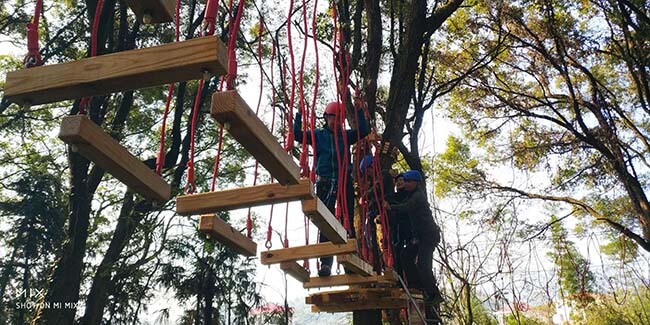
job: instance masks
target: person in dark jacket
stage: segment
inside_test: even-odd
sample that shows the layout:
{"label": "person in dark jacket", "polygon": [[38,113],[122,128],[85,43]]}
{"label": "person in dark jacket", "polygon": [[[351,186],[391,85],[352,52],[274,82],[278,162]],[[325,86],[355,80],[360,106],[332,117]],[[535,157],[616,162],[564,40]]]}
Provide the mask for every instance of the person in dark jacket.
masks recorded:
{"label": "person in dark jacket", "polygon": [[[355,238],[354,225],[354,191],[352,182],[349,146],[356,143],[358,139],[365,137],[369,132],[369,126],[362,110],[357,110],[357,129],[343,129],[337,126],[338,117],[345,112],[345,106],[339,102],[331,102],[326,106],[323,116],[325,123],[323,127],[312,131],[315,139],[316,171],[317,177],[316,188],[317,195],[334,215],[338,191],[339,169],[339,162],[347,155],[347,161],[343,162],[344,172],[348,174],[346,185],[347,216],[350,226],[349,238]],[[297,112],[293,126],[294,138],[296,142],[302,143],[303,139],[302,116]],[[331,276],[331,268],[333,261],[333,256],[320,258],[321,264],[318,274],[322,276]],[[312,138],[311,130],[307,130],[307,135],[304,140],[311,146]],[[325,242],[329,241],[321,231],[319,242]],[[345,147],[344,136],[349,147]]]}
{"label": "person in dark jacket", "polygon": [[[402,275],[404,270],[402,260],[402,253],[412,237],[411,222],[408,216],[392,212],[394,213],[389,213],[389,219],[391,242],[393,261],[393,266],[394,270],[397,274]],[[409,193],[404,190],[404,179],[403,172],[394,177],[394,191],[386,192],[386,201],[392,204],[398,204],[404,202]]]}
{"label": "person in dark jacket", "polygon": [[[402,264],[406,274],[409,287],[422,289],[425,294],[425,299],[432,305],[438,305],[443,299],[437,285],[432,268],[433,253],[440,240],[440,230],[435,222],[425,193],[421,185],[423,179],[420,171],[410,170],[403,173],[404,183],[404,189],[407,193],[403,202],[394,204],[384,201],[384,206],[393,214],[401,216],[408,216],[411,224],[412,237],[401,255]],[[426,310],[428,315],[433,313]]]}

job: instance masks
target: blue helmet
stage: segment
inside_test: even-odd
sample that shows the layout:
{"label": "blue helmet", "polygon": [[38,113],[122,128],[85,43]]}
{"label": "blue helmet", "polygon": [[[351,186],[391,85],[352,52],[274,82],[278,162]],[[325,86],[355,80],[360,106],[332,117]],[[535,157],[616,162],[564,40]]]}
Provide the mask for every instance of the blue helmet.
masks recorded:
{"label": "blue helmet", "polygon": [[414,181],[421,182],[422,180],[422,176],[420,172],[416,170],[408,170],[402,174],[404,181],[409,181],[413,180]]}
{"label": "blue helmet", "polygon": [[365,172],[372,164],[373,160],[373,156],[369,154],[362,159],[362,160],[360,164],[360,170],[361,172]]}

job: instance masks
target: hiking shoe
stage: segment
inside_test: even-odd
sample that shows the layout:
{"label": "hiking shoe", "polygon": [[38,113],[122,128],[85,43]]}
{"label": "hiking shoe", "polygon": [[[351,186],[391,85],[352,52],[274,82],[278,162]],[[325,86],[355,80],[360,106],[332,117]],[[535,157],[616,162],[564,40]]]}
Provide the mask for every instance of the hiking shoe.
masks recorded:
{"label": "hiking shoe", "polygon": [[327,265],[321,265],[321,266],[318,272],[318,276],[323,277],[332,275],[331,274],[331,266]]}

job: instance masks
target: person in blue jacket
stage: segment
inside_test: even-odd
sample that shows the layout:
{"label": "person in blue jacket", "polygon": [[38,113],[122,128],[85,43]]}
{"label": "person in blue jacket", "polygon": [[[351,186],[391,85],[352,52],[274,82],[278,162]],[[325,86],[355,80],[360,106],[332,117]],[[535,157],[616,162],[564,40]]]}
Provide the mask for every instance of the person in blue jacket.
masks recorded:
{"label": "person in blue jacket", "polygon": [[[317,196],[328,208],[334,215],[338,190],[339,170],[339,160],[344,158],[347,151],[347,159],[344,163],[345,168],[343,172],[348,173],[346,185],[347,217],[351,226],[349,237],[355,239],[354,222],[354,192],[352,181],[349,146],[354,144],[369,133],[369,126],[362,110],[357,110],[357,129],[343,129],[336,126],[340,114],[344,114],[345,106],[339,102],[330,102],[326,107],[322,117],[326,120],[323,127],[313,130],[316,152],[316,171],[317,176],[316,187]],[[293,128],[294,138],[296,142],[302,143],[303,139],[302,119],[300,114],[296,113]],[[331,268],[333,261],[333,256],[320,258],[321,264],[318,274],[322,276],[331,276]],[[307,130],[306,143],[312,145],[312,130]],[[329,241],[321,231],[319,242],[325,242]],[[345,146],[344,137],[346,137],[348,146]],[[336,130],[336,141],[334,132]]]}

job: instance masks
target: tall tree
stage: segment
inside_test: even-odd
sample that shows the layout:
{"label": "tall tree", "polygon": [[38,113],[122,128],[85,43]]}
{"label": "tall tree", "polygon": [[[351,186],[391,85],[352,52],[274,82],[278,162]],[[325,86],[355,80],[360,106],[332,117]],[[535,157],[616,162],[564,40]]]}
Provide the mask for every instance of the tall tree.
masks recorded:
{"label": "tall tree", "polygon": [[[486,43],[501,35],[506,39],[497,59],[486,67],[472,74],[454,92],[448,115],[462,127],[469,141],[483,148],[487,154],[482,156],[480,151],[472,152],[478,164],[445,180],[467,191],[501,192],[524,198],[567,203],[582,215],[591,216],[594,224],[627,237],[646,251],[650,251],[650,205],[645,191],[648,165],[648,54],[650,50],[647,34],[650,29],[647,8],[642,1],[551,1],[541,0],[526,3],[499,1],[478,5],[466,21]],[[512,184],[494,181],[487,171],[487,165],[511,162],[516,169],[526,173],[540,173],[542,181],[527,186],[515,179]],[[458,69],[450,65],[450,74]]]}

